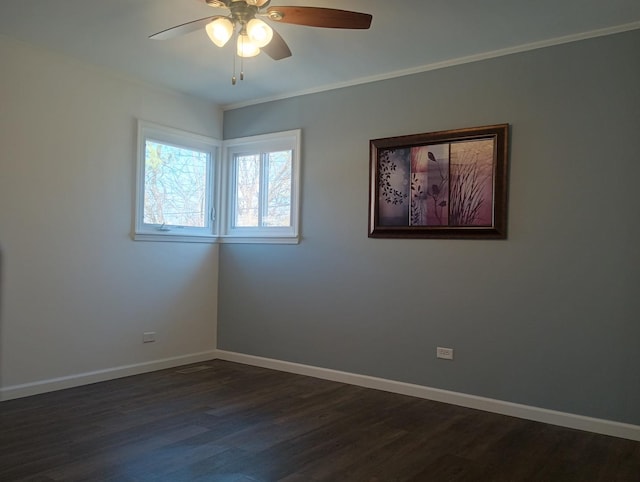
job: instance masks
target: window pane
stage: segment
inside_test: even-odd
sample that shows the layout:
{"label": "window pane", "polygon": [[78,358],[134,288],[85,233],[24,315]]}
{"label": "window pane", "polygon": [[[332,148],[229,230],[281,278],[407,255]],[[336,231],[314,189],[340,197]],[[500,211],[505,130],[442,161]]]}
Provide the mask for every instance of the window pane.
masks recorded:
{"label": "window pane", "polygon": [[272,152],[267,154],[267,185],[268,187],[266,212],[262,222],[263,226],[291,226],[291,199],[292,177],[292,151],[288,151]]}
{"label": "window pane", "polygon": [[206,206],[207,167],[209,158],[207,153],[146,140],[145,145],[144,219],[144,224],[162,224],[191,227],[207,227]]}
{"label": "window pane", "polygon": [[252,155],[240,155],[235,157],[236,176],[235,197],[235,216],[234,225],[238,227],[257,227],[259,224],[259,205],[260,183],[260,154]]}

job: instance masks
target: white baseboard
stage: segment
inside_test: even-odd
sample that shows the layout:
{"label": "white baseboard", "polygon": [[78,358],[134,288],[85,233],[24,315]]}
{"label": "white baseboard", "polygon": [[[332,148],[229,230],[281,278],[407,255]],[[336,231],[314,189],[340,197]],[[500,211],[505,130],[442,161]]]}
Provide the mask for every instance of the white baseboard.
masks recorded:
{"label": "white baseboard", "polygon": [[216,350],[208,351],[139,363],[61,377],[29,383],[0,388],[0,401],[9,400],[89,384],[158,370],[210,360],[216,358]]}
{"label": "white baseboard", "polygon": [[451,404],[524,419],[633,440],[640,441],[640,426],[540,408],[419,385],[301,364],[222,350],[212,350],[202,352],[67,376],[24,384],[4,387],[0,388],[0,401],[9,400],[98,382],[210,360],[214,358],[318,378]]}
{"label": "white baseboard", "polygon": [[272,359],[221,350],[217,350],[215,358],[256,366],[359,386],[427,399],[519,418],[575,429],[633,440],[640,441],[640,426],[578,415],[514,403],[445,390],[379,378]]}

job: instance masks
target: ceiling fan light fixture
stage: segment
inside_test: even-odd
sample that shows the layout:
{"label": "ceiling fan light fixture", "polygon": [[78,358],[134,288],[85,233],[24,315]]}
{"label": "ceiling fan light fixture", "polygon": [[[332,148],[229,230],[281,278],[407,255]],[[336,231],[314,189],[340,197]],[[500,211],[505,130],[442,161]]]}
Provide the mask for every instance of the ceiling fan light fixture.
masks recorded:
{"label": "ceiling fan light fixture", "polygon": [[225,2],[221,0],[206,0],[207,5],[208,5],[215,8],[224,8],[227,6]]}
{"label": "ceiling fan light fixture", "polygon": [[207,34],[213,43],[219,47],[222,47],[226,44],[233,34],[234,26],[231,20],[225,17],[220,17],[209,23],[205,27]]}
{"label": "ceiling fan light fixture", "polygon": [[237,55],[240,57],[247,58],[257,56],[260,52],[260,48],[254,43],[251,40],[247,34],[242,33],[238,35],[237,44]]}
{"label": "ceiling fan light fixture", "polygon": [[249,38],[257,47],[261,48],[269,44],[273,37],[273,31],[271,27],[263,21],[256,18],[252,18],[247,24],[246,30]]}

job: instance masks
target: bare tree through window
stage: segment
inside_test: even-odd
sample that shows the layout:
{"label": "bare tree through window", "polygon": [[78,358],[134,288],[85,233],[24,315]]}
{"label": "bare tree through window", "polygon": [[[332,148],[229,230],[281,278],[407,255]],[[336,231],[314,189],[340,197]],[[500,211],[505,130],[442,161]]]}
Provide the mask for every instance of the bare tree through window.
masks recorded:
{"label": "bare tree through window", "polygon": [[207,168],[210,154],[148,140],[145,144],[144,220],[145,224],[171,225],[193,227],[203,227],[207,226],[206,209]]}
{"label": "bare tree through window", "polygon": [[268,226],[290,226],[291,209],[292,157],[292,151],[281,151],[268,153],[268,175],[267,179],[268,183],[267,209],[265,218],[263,220],[263,225]]}
{"label": "bare tree through window", "polygon": [[236,198],[235,225],[241,227],[247,227],[258,226],[259,214],[259,202],[261,162],[259,154],[236,156]]}
{"label": "bare tree through window", "polygon": [[235,188],[235,227],[291,226],[292,155],[292,151],[276,151],[276,152],[236,155],[235,160],[236,177]]}

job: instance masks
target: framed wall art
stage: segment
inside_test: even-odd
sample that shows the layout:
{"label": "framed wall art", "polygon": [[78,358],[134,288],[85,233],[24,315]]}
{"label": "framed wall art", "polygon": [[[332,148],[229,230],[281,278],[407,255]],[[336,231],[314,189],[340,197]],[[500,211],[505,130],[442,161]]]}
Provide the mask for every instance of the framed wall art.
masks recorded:
{"label": "framed wall art", "polygon": [[494,125],[370,140],[370,182],[369,237],[390,238],[439,238],[506,239],[507,215],[508,139],[509,124]]}

